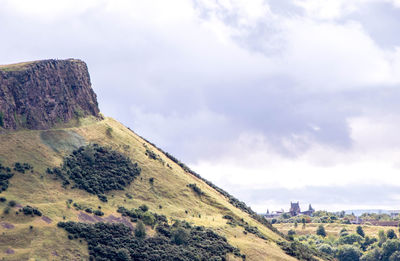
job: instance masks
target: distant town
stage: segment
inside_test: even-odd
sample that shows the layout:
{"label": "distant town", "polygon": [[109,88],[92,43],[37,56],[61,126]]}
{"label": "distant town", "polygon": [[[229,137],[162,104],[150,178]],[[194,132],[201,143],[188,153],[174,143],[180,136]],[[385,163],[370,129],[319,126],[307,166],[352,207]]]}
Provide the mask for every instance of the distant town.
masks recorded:
{"label": "distant town", "polygon": [[309,203],[309,209],[305,211],[301,211],[299,201],[295,203],[290,202],[290,208],[288,212],[286,212],[282,209],[281,211],[274,211],[270,213],[268,209],[266,215],[265,213],[265,218],[274,218],[279,217],[285,214],[287,214],[291,216],[292,217],[300,215],[312,216],[312,215],[315,211]]}
{"label": "distant town", "polygon": [[351,210],[336,212],[331,212],[320,210],[316,211],[309,203],[308,209],[303,211],[301,210],[299,201],[295,202],[290,202],[290,207],[288,211],[284,211],[283,209],[276,211],[267,211],[263,216],[273,224],[278,223],[293,223],[297,222],[308,223],[331,223],[354,224],[360,224],[376,226],[399,226],[400,222],[400,210]]}

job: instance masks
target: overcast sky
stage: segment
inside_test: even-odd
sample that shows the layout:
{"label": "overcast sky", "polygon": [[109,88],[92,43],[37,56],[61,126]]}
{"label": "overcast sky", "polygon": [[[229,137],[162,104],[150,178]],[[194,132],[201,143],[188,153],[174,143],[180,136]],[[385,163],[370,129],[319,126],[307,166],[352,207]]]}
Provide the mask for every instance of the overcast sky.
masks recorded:
{"label": "overcast sky", "polygon": [[133,0],[0,0],[0,64],[51,58],[78,58],[87,62],[102,113],[117,119],[186,163],[203,176],[247,203],[257,211],[288,209],[290,201],[300,201],[302,208],[312,203],[315,208],[331,210],[369,208],[400,209],[400,0]]}

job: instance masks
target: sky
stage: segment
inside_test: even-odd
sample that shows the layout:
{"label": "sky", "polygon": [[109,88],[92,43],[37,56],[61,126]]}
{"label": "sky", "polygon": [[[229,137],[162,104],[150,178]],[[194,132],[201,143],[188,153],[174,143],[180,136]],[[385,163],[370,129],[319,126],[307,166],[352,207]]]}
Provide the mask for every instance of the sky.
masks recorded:
{"label": "sky", "polygon": [[84,60],[88,65],[94,90],[97,94],[101,110],[105,115],[113,117],[186,163],[201,175],[245,202],[258,212],[288,209],[291,201],[298,201],[303,209],[310,203],[317,209],[333,211],[347,209],[400,209],[400,0],[137,0],[0,0],[0,64],[51,58],[76,58]]}

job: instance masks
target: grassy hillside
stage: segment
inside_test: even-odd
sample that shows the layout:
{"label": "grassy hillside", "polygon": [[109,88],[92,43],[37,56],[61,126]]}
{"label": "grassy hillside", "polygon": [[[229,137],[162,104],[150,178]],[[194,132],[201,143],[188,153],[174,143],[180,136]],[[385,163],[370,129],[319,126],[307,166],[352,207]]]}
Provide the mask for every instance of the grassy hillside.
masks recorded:
{"label": "grassy hillside", "polygon": [[[88,249],[85,240],[68,240],[66,231],[57,227],[57,223],[63,221],[73,221],[90,222],[95,220],[131,222],[121,218],[121,214],[116,211],[120,205],[128,209],[137,208],[146,203],[150,211],[167,216],[168,220],[184,220],[196,226],[204,226],[227,238],[228,243],[240,249],[241,253],[246,255],[247,260],[297,260],[287,254],[275,243],[283,238],[253,219],[246,213],[230,204],[228,199],[209,186],[203,181],[187,172],[152,145],[118,122],[110,118],[99,121],[89,118],[79,120],[79,127],[70,127],[48,130],[24,130],[0,134],[0,163],[4,166],[13,167],[15,162],[28,163],[34,168],[23,173],[14,171],[14,175],[9,181],[9,188],[0,194],[6,201],[0,203],[0,258],[7,260],[84,260],[88,258]],[[141,174],[123,190],[115,190],[104,193],[109,201],[104,203],[95,195],[80,189],[64,188],[61,181],[56,179],[54,175],[48,174],[46,170],[58,167],[63,163],[63,158],[79,147],[94,143],[111,148],[128,157],[141,168]],[[40,210],[42,216],[27,216],[18,210],[27,204]],[[87,208],[104,211],[104,216],[99,217],[85,212]],[[258,235],[246,232],[243,224],[258,228]],[[226,215],[239,222],[227,224]],[[147,235],[151,236],[156,233],[147,225]],[[189,184],[195,184],[201,193],[197,193]],[[241,260],[230,253],[228,259],[233,260]],[[11,200],[16,202],[15,206],[8,206]],[[74,207],[74,203],[84,209],[80,210]]]}

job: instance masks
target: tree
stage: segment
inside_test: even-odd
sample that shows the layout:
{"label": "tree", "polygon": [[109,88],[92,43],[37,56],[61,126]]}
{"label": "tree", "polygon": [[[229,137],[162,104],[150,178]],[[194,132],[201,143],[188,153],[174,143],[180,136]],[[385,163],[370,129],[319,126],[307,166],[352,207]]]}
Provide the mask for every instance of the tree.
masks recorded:
{"label": "tree", "polygon": [[297,228],[298,226],[298,224],[296,220],[294,223],[294,227]]}
{"label": "tree", "polygon": [[387,238],[385,232],[382,230],[381,229],[378,233],[379,241],[379,246],[383,246],[381,245],[386,242]]}
{"label": "tree", "polygon": [[292,240],[294,239],[294,235],[297,233],[292,229],[290,229],[287,234],[288,234],[289,239]]}
{"label": "tree", "polygon": [[365,234],[362,227],[360,226],[358,226],[356,230],[357,234],[361,236],[362,238],[363,236],[364,238]]}
{"label": "tree", "polygon": [[186,244],[188,240],[189,236],[188,231],[187,233],[186,229],[180,227],[180,228],[175,229],[172,233],[172,239],[175,244],[179,245]]}
{"label": "tree", "polygon": [[370,251],[365,253],[360,259],[360,261],[373,261],[380,260],[381,256],[381,250],[380,248],[376,248]]}
{"label": "tree", "polygon": [[323,225],[319,225],[316,231],[316,234],[322,236],[322,237],[326,237],[326,232]]}
{"label": "tree", "polygon": [[337,256],[338,260],[341,261],[358,261],[360,257],[361,254],[359,250],[356,248],[352,246],[348,245],[344,245],[338,249]]}
{"label": "tree", "polygon": [[394,230],[393,229],[389,229],[387,232],[387,238],[390,239],[396,239],[397,237],[397,236]]}
{"label": "tree", "polygon": [[301,221],[303,225],[302,224],[302,229],[305,229],[306,225],[306,221],[304,217],[303,217]]}
{"label": "tree", "polygon": [[329,255],[333,255],[334,253],[334,249],[328,244],[321,244],[318,248],[318,250]]}
{"label": "tree", "polygon": [[400,241],[396,239],[390,239],[392,240],[387,240],[382,246],[382,255],[381,259],[384,260],[389,260],[389,256],[390,258],[392,254],[397,251],[400,251]]}
{"label": "tree", "polygon": [[134,231],[136,237],[140,238],[144,238],[146,236],[146,232],[144,223],[140,220],[137,223],[137,224]]}

